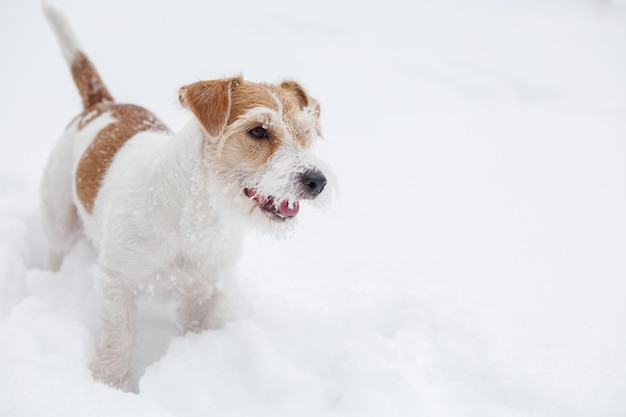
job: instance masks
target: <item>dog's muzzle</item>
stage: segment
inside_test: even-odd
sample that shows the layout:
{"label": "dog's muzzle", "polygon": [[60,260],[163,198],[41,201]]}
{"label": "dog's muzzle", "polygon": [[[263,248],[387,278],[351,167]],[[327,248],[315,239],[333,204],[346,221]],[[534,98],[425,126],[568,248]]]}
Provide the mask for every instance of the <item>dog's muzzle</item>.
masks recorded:
{"label": "dog's muzzle", "polygon": [[305,199],[312,200],[321,194],[327,183],[327,179],[319,169],[315,168],[305,170],[294,178],[297,189],[293,190],[295,193],[293,198],[286,199],[261,192],[256,188],[243,188],[243,194],[256,203],[256,206],[272,219],[279,221],[287,221],[296,217],[299,212],[300,204],[299,200]]}

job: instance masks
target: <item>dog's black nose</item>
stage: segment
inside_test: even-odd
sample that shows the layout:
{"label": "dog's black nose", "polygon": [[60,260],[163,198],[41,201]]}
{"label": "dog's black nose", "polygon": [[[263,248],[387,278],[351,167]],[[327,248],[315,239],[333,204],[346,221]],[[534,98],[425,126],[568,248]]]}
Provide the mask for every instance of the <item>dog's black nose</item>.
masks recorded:
{"label": "dog's black nose", "polygon": [[323,190],[328,181],[321,171],[315,169],[304,172],[299,179],[304,187],[304,191],[312,198],[317,197]]}

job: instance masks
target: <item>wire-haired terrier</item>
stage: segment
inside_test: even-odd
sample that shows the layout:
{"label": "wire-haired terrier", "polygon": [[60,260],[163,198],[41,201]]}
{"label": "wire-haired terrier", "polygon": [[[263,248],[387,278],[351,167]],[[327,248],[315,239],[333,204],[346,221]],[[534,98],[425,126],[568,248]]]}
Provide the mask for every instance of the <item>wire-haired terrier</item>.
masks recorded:
{"label": "wire-haired terrier", "polygon": [[92,268],[101,310],[101,337],[91,368],[95,378],[113,386],[126,388],[129,380],[129,364],[135,340],[134,320],[136,295],[173,296],[180,300],[179,321],[183,330],[198,332],[220,324],[220,294],[236,262],[245,230],[253,225],[280,232],[292,228],[302,201],[316,199],[325,189],[327,179],[312,151],[313,144],[320,138],[319,105],[295,80],[276,84],[246,82],[241,76],[194,83],[180,88],[179,101],[195,116],[179,133],[174,134],[148,110],[135,105],[115,102],[95,68],[80,48],[63,16],[50,6],[44,5],[44,9],[58,39],[82,100],[84,111],[71,122],[53,150],[44,175],[41,189],[45,231],[49,241],[49,267],[57,271],[81,230],[96,248],[97,258]]}

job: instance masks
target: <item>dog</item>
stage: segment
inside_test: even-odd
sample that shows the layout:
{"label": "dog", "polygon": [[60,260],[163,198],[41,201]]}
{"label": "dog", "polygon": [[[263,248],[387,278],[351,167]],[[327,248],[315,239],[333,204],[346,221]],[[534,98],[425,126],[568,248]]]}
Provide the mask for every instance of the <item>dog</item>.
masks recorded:
{"label": "dog", "polygon": [[241,76],[192,83],[179,89],[179,101],[193,116],[186,126],[175,135],[146,108],[115,101],[92,63],[81,49],[64,16],[56,9],[44,3],[44,12],[58,40],[82,100],[83,110],[68,126],[51,153],[41,184],[41,195],[44,230],[49,243],[48,267],[57,271],[77,238],[83,232],[96,250],[96,259],[91,271],[95,284],[101,317],[100,339],[90,368],[95,379],[117,388],[127,389],[130,375],[129,366],[135,340],[135,300],[137,296],[172,296],[179,300],[178,321],[183,332],[199,332],[220,326],[224,316],[222,300],[240,252],[245,231],[254,227],[280,234],[292,229],[302,201],[317,201],[329,182],[311,148],[320,138],[320,106],[298,82],[289,80],[277,84],[249,82]]}

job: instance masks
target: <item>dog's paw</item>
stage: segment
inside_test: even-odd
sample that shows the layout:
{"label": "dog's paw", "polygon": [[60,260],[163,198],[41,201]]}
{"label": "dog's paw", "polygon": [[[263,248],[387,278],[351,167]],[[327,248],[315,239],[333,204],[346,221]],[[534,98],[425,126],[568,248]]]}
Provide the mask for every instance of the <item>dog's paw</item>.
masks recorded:
{"label": "dog's paw", "polygon": [[98,355],[98,357],[91,363],[90,368],[94,379],[112,387],[118,389],[125,391],[129,390],[130,371],[128,364],[122,364],[106,355]]}

